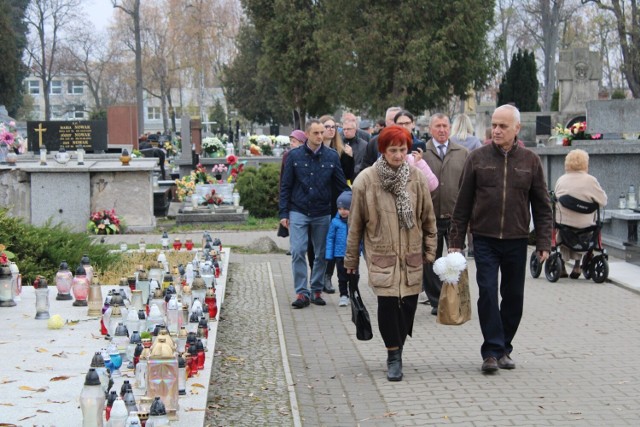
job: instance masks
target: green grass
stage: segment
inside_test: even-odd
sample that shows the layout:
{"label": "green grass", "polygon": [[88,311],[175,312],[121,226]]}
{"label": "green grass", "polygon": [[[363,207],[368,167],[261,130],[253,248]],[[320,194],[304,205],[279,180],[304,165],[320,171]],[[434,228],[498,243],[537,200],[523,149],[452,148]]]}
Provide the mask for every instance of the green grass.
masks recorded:
{"label": "green grass", "polygon": [[180,233],[207,230],[257,231],[264,230],[274,230],[278,228],[279,220],[278,218],[258,218],[251,216],[249,216],[245,224],[223,223],[196,224],[176,225],[175,221],[172,220],[157,218],[157,229],[163,229],[170,233]]}

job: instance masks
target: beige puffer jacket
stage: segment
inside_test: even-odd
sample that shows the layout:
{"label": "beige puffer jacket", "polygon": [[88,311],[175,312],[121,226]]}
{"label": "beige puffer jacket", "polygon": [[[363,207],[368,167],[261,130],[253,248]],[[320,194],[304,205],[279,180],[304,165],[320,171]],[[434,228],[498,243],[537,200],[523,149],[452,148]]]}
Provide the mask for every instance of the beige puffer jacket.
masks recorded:
{"label": "beige puffer jacket", "polygon": [[377,296],[387,296],[404,297],[418,294],[422,288],[422,268],[424,262],[434,262],[436,246],[436,228],[432,202],[425,176],[415,167],[410,166],[410,173],[407,186],[414,212],[414,226],[410,229],[400,229],[394,196],[383,189],[375,167],[368,168],[361,172],[352,187],[353,194],[349,219],[349,231],[344,265],[346,269],[358,269],[360,241],[363,239],[370,284]]}

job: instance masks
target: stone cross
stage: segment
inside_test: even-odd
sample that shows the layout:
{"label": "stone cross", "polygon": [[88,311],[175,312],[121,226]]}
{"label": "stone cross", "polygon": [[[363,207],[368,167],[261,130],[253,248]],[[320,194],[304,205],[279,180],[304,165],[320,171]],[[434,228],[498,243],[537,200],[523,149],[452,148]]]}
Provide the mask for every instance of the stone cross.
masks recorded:
{"label": "stone cross", "polygon": [[584,114],[587,101],[598,99],[598,87],[599,81],[602,77],[602,64],[598,53],[589,51],[587,48],[573,48],[575,49],[561,51],[559,57],[559,62],[557,66],[557,77],[559,81],[559,111],[561,115],[568,113],[573,114],[579,113]]}

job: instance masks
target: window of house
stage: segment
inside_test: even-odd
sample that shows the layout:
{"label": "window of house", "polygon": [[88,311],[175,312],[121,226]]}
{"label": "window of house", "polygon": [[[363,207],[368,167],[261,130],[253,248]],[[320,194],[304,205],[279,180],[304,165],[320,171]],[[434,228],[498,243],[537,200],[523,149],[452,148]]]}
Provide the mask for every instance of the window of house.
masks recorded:
{"label": "window of house", "polygon": [[160,108],[158,107],[147,107],[147,119],[150,120],[159,120],[161,119],[161,115]]}
{"label": "window of house", "polygon": [[50,84],[50,94],[56,94],[54,95],[62,94],[62,81],[58,80],[52,80]]}
{"label": "window of house", "polygon": [[34,95],[39,95],[40,93],[40,82],[37,80],[29,80],[28,83],[28,90],[29,94]]}
{"label": "window of house", "polygon": [[84,86],[82,81],[80,80],[69,80],[68,83],[68,93],[71,94],[79,95],[84,93]]}
{"label": "window of house", "polygon": [[85,107],[84,105],[72,105],[70,109],[68,116],[69,119],[84,119],[86,118]]}

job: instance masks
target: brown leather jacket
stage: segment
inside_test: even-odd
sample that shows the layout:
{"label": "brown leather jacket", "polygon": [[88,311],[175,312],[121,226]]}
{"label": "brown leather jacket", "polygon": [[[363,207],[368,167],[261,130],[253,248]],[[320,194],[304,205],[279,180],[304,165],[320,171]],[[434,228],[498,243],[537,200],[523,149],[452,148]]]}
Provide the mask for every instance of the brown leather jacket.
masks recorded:
{"label": "brown leather jacket", "polygon": [[551,247],[552,215],[549,196],[541,162],[537,154],[516,144],[506,154],[492,142],[471,152],[465,164],[451,225],[449,240],[451,248],[463,248],[468,223],[473,234],[500,239],[510,239],[527,238],[529,234],[530,214],[532,212],[536,235],[536,249],[549,251]]}

